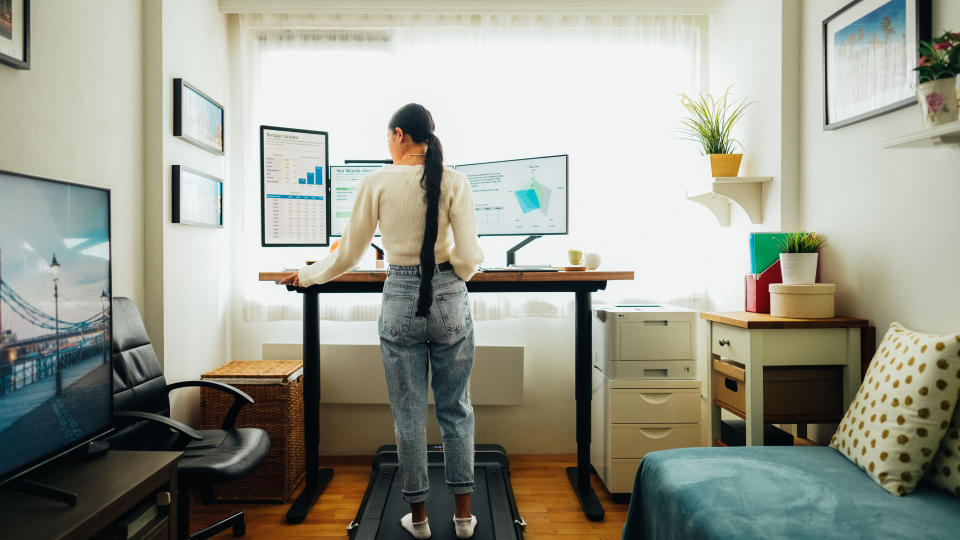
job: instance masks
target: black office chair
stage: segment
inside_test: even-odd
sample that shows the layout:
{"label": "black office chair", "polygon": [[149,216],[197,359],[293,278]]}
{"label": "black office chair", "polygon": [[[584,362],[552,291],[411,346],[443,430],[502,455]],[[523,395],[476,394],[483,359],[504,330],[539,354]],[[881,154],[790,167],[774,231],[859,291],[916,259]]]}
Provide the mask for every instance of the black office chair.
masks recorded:
{"label": "black office chair", "polygon": [[[267,456],[270,439],[264,430],[253,428],[234,428],[238,413],[245,404],[254,402],[250,396],[236,388],[219,382],[199,380],[167,384],[137,307],[128,298],[113,298],[113,352],[114,402],[117,430],[107,439],[112,448],[122,450],[175,450],[184,452],[178,467],[178,496],[177,535],[180,540],[207,538],[232,527],[234,536],[242,536],[245,532],[244,513],[240,512],[193,534],[189,533],[190,490],[199,489],[203,503],[213,502],[213,485],[239,479],[253,472]],[[172,390],[190,386],[201,386],[231,393],[235,399],[219,430],[196,430],[169,417],[170,409],[168,393]]]}

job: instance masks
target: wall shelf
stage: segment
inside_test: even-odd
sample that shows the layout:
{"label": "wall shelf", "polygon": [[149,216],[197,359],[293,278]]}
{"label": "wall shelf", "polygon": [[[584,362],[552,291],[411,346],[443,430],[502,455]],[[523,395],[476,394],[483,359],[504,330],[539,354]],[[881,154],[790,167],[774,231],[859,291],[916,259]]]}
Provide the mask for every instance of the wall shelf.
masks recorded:
{"label": "wall shelf", "polygon": [[719,177],[713,178],[708,190],[692,194],[688,192],[685,197],[689,200],[695,201],[709,209],[717,218],[720,225],[726,228],[730,223],[730,203],[735,203],[744,210],[752,223],[758,224],[762,222],[762,184],[772,181],[773,177],[764,176],[762,177]]}
{"label": "wall shelf", "polygon": [[884,148],[930,148],[943,147],[951,145],[955,145],[960,149],[960,121],[955,121],[935,128],[927,129],[903,136],[885,141],[883,145]]}

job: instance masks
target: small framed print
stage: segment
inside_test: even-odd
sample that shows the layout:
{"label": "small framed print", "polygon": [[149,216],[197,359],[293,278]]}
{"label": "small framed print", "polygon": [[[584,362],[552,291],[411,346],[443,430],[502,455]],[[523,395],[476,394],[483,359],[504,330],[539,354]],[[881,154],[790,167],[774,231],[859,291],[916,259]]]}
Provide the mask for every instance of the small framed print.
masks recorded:
{"label": "small framed print", "polygon": [[223,228],[223,198],[222,181],[212,176],[178,165],[172,165],[172,222],[190,225]]}
{"label": "small framed print", "polygon": [[930,0],[854,0],[823,21],[824,85],[824,130],[833,130],[915,104],[917,75],[914,70],[918,57],[918,41],[930,39],[931,25]]}
{"label": "small framed print", "polygon": [[30,0],[0,0],[0,62],[18,69],[28,70],[30,66],[29,59],[29,46]]}
{"label": "small framed print", "polygon": [[174,135],[201,148],[217,154],[224,154],[224,109],[220,104],[181,78],[174,78]]}

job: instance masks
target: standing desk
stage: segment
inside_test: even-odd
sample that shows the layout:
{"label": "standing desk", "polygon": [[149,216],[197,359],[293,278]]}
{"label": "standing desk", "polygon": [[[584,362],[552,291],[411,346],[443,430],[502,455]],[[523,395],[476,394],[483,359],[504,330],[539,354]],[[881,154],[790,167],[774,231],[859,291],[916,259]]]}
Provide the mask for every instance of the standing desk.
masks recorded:
{"label": "standing desk", "polygon": [[[595,271],[549,272],[519,271],[515,272],[479,272],[466,284],[469,292],[572,292],[575,296],[575,379],[577,467],[567,467],[567,474],[588,519],[598,521],[603,519],[604,511],[590,483],[591,401],[592,397],[591,326],[591,292],[605,289],[608,280],[633,280],[633,271]],[[303,356],[306,486],[287,513],[287,520],[292,523],[302,522],[312,506],[332,477],[333,469],[319,469],[319,355],[320,350],[318,301],[320,293],[381,293],[387,273],[383,272],[349,272],[330,282],[305,288],[286,287],[303,295]],[[259,281],[278,281],[291,272],[260,272]]]}

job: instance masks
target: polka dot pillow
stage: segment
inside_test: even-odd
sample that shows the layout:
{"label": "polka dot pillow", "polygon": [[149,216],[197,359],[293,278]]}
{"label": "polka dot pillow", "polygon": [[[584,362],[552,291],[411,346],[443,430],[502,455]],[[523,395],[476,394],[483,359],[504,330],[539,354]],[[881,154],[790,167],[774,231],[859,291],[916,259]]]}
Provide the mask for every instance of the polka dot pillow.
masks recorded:
{"label": "polka dot pillow", "polygon": [[941,336],[916,333],[894,322],[884,337],[861,386],[832,439],[830,444],[865,471],[886,490],[895,495],[904,495],[913,491],[934,458],[939,443],[950,423],[960,388],[960,355],[960,340],[953,336]]}
{"label": "polka dot pillow", "polygon": [[[951,424],[940,442],[939,448],[927,472],[928,479],[938,487],[956,495],[960,497],[960,404],[957,405]],[[955,375],[960,378],[960,367]],[[960,341],[960,334],[956,338]]]}

